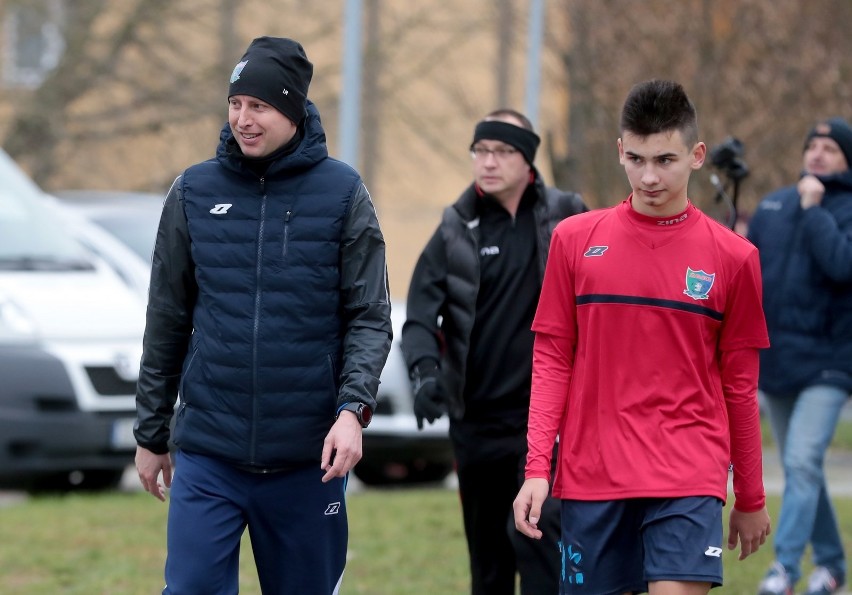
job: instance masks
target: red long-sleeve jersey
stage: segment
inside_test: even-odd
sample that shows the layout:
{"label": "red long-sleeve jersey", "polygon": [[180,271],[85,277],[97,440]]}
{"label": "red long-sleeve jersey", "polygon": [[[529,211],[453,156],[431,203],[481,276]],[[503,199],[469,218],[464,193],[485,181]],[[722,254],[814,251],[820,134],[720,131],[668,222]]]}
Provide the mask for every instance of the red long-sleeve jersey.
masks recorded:
{"label": "red long-sleeve jersey", "polygon": [[590,212],[564,221],[554,231],[542,292],[532,329],[536,332],[526,477],[548,477],[553,442],[559,435],[559,457],[553,492],[558,498],[588,500],[707,495],[726,500],[728,469],[733,464],[736,507],[744,511],[758,510],[765,503],[757,397],[758,349],[769,346],[762,305],[758,252],[749,242],[706,216],[691,204],[681,215],[664,219],[642,216],[632,209],[629,198],[619,206]]}

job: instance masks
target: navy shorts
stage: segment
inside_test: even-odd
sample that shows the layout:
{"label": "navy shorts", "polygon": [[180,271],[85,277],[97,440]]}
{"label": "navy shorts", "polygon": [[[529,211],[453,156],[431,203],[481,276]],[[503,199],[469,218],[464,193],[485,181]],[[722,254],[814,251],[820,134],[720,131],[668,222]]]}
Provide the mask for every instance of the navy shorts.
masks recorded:
{"label": "navy shorts", "polygon": [[560,594],[602,595],[647,592],[649,582],[661,580],[699,582],[707,582],[715,586],[722,585],[722,501],[714,497],[686,497],[669,499],[643,498],[607,501],[562,500],[562,533],[560,547],[562,558],[562,576]]}

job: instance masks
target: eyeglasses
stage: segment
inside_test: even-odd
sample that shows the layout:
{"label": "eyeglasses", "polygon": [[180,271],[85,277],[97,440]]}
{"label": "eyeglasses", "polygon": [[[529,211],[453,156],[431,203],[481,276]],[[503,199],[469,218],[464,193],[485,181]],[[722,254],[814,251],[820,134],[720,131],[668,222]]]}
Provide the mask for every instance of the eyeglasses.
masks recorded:
{"label": "eyeglasses", "polygon": [[518,150],[511,147],[501,147],[494,149],[490,149],[479,146],[475,146],[470,150],[471,156],[474,160],[482,160],[486,159],[488,155],[493,155],[498,161],[506,159],[519,152]]}

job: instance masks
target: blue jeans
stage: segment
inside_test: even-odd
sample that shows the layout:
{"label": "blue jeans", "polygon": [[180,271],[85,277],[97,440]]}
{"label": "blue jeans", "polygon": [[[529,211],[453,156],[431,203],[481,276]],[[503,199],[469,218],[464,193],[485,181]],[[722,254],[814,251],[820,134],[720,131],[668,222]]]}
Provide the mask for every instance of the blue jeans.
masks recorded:
{"label": "blue jeans", "polygon": [[826,451],[833,437],[841,411],[849,395],[844,389],[828,385],[814,385],[797,394],[787,395],[772,395],[764,393],[773,433],[778,444],[785,480],[782,502],[774,538],[775,558],[784,566],[794,584],[801,575],[800,563],[808,542],[812,546],[814,563],[844,574],[846,570],[843,546],[835,513],[828,493],[824,470],[824,462]]}

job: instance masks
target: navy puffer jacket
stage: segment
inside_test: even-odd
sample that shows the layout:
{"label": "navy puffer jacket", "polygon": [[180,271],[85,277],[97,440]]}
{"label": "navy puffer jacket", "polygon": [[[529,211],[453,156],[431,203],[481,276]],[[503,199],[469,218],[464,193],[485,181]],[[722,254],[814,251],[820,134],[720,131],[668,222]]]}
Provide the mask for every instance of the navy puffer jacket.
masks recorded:
{"label": "navy puffer jacket", "polygon": [[749,224],[748,238],[759,248],[763,279],[763,301],[770,338],[771,347],[761,353],[760,387],[771,394],[795,394],[813,384],[829,384],[852,390],[852,170],[819,178],[827,188],[821,205],[802,210],[796,186],[786,187],[768,195],[761,201]]}
{"label": "navy puffer jacket", "polygon": [[155,452],[165,451],[176,393],[180,390],[181,406],[176,416],[173,440],[176,446],[243,466],[272,469],[319,463],[323,441],[341,404],[360,401],[374,409],[379,377],[389,349],[391,337],[384,243],[369,195],[356,171],[327,155],[325,138],[316,110],[310,103],[302,141],[293,152],[273,162],[262,178],[245,168],[228,126],[223,129],[216,158],[190,167],[176,180],[166,200],[155,250],[142,366],[137,394],[137,443]]}

